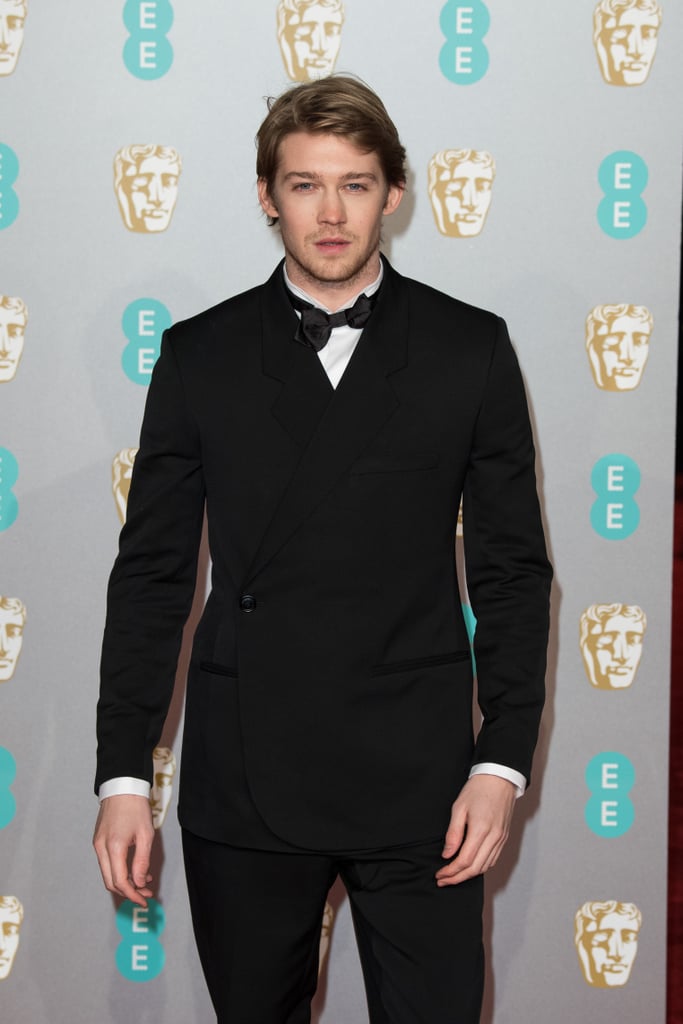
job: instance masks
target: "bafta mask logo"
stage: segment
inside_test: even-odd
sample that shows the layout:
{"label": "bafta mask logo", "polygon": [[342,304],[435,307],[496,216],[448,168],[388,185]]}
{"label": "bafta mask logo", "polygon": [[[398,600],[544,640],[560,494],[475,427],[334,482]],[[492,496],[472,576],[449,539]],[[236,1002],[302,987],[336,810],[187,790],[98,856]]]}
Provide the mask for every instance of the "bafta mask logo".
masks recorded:
{"label": "bafta mask logo", "polygon": [[645,613],[637,606],[621,604],[590,605],[582,614],[580,621],[580,647],[587,678],[594,687],[605,690],[625,689],[632,685],[641,657],[647,623]]}
{"label": "bafta mask logo", "polygon": [[0,596],[0,683],[9,681],[13,676],[21,650],[23,641],[23,635],[26,618],[26,607],[20,599]]}
{"label": "bafta mask logo", "polygon": [[637,952],[638,938],[642,921],[641,913],[633,903],[623,903],[615,901],[585,903],[575,915],[575,944],[583,976],[588,984],[597,988],[608,988],[624,986],[628,982]]}
{"label": "bafta mask logo", "polygon": [[137,233],[159,233],[165,231],[169,226],[177,200],[179,182],[182,166],[180,155],[174,148],[151,145],[131,145],[118,150],[114,162],[114,188],[122,217],[127,229]]}
{"label": "bafta mask logo", "polygon": [[24,38],[24,25],[27,14],[27,0],[0,0],[0,76],[8,76],[14,72],[22,46]]}
{"label": "bafta mask logo", "polygon": [[11,972],[19,943],[20,931],[24,915],[23,906],[17,898],[12,896],[0,896],[0,980],[5,980]]}
{"label": "bafta mask logo", "polygon": [[0,296],[0,383],[10,382],[14,379],[23,351],[26,325],[28,321],[28,309],[21,298],[4,296]]}
{"label": "bafta mask logo", "polygon": [[640,384],[649,352],[650,337],[653,329],[653,316],[645,306],[621,304],[617,305],[601,305],[594,308],[588,316],[586,322],[586,347],[591,370],[596,385],[603,390],[617,392],[635,390]]}
{"label": "bafta mask logo", "polygon": [[282,56],[288,76],[292,81],[303,82],[315,80],[328,76],[333,72],[340,48],[342,27],[344,22],[344,10],[341,0],[280,0],[277,11],[277,34]]}
{"label": "bafta mask logo", "polygon": [[156,747],[153,752],[153,782],[150,797],[150,804],[152,812],[153,825],[155,829],[161,828],[165,819],[171,799],[173,782],[176,770],[176,761],[173,753],[168,747]]}
{"label": "bafta mask logo", "polygon": [[662,19],[662,9],[658,0],[601,0],[594,12],[594,30],[593,37],[601,73],[605,82],[617,86],[641,86],[647,79],[656,54],[658,35]]}
{"label": "bafta mask logo", "polygon": [[429,195],[437,227],[443,235],[456,238],[469,238],[479,235],[484,225],[491,202],[493,184],[495,177],[495,161],[489,152],[462,149],[442,151],[434,155],[429,165],[428,178]]}
{"label": "bafta mask logo", "polygon": [[322,973],[324,963],[329,951],[331,932],[334,919],[334,909],[327,900],[324,907],[319,948],[318,975]]}
{"label": "bafta mask logo", "polygon": [[121,525],[125,524],[126,519],[127,505],[135,457],[138,452],[138,448],[123,448],[114,458],[112,462],[112,489]]}

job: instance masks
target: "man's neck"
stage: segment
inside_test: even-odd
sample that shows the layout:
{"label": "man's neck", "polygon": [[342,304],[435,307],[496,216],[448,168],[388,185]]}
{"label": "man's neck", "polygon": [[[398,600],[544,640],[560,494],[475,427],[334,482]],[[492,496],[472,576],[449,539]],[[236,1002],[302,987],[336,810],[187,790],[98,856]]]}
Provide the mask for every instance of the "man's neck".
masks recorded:
{"label": "man's neck", "polygon": [[381,262],[378,249],[355,275],[340,281],[329,281],[317,278],[306,271],[298,262],[287,255],[285,259],[285,267],[288,280],[330,312],[336,312],[375,282],[380,274]]}

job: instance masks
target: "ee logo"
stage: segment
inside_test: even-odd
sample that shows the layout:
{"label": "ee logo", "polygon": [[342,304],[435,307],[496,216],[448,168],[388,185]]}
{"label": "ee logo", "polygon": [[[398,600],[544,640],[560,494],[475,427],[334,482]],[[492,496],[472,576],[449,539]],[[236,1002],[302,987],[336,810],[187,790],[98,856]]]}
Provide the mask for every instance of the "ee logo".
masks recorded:
{"label": "ee logo", "polygon": [[0,830],[5,828],[14,818],[16,811],[16,801],[10,789],[16,775],[16,766],[14,758],[7,749],[0,747]]}
{"label": "ee logo", "polygon": [[152,80],[160,78],[168,72],[173,62],[173,49],[166,35],[172,27],[174,15],[170,0],[126,0],[123,13],[123,20],[130,35],[124,46],[123,53],[124,62],[131,75],[144,80]]}
{"label": "ee logo", "polygon": [[8,529],[15,522],[18,512],[18,502],[12,490],[18,478],[18,464],[15,458],[9,450],[0,447],[0,533]]}
{"label": "ee logo", "polygon": [[440,14],[440,26],[446,41],[440,52],[439,61],[441,70],[445,77],[455,84],[462,85],[474,84],[484,77],[489,67],[489,54],[483,40],[490,27],[490,14],[483,0],[447,0]]}
{"label": "ee logo", "polygon": [[157,977],[165,966],[165,951],[158,938],[165,928],[165,913],[162,906],[154,899],[149,899],[147,909],[137,905],[128,900],[122,903],[116,913],[117,928],[122,937],[122,941],[116,949],[116,967],[124,978],[135,982],[147,982]]}
{"label": "ee logo", "polygon": [[122,367],[126,375],[132,382],[145,385],[149,382],[154,365],[159,355],[162,334],[171,324],[171,316],[167,308],[160,301],[144,298],[129,304],[123,314],[122,325],[124,334],[129,341],[122,355]]}
{"label": "ee logo", "polygon": [[0,143],[0,230],[8,227],[15,221],[19,211],[19,199],[13,187],[19,172],[19,161],[13,150],[7,145]]}
{"label": "ee logo", "polygon": [[633,497],[640,485],[641,475],[637,464],[627,456],[618,454],[604,456],[594,466],[591,477],[591,484],[598,497],[591,509],[590,517],[593,528],[602,537],[609,540],[622,540],[632,535],[639,526],[640,518],[640,510]]}
{"label": "ee logo", "polygon": [[644,227],[647,221],[647,207],[642,198],[642,193],[647,186],[649,174],[645,161],[635,153],[627,151],[618,151],[607,157],[601,164],[598,177],[604,196],[598,207],[598,220],[601,228],[609,236],[616,239],[629,239],[637,235]]}
{"label": "ee logo", "polygon": [[620,753],[608,752],[597,755],[589,762],[585,775],[586,783],[592,795],[585,808],[585,818],[587,826],[597,835],[604,838],[621,836],[631,828],[635,816],[634,807],[628,795],[635,782],[635,770],[629,759]]}

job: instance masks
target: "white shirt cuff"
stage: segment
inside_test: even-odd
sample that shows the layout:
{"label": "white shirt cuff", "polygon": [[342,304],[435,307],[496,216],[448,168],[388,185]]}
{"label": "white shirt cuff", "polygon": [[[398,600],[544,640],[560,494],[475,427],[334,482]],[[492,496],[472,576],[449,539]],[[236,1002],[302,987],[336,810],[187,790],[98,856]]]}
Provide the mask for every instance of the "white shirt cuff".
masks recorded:
{"label": "white shirt cuff", "polygon": [[101,783],[98,792],[98,797],[100,801],[111,796],[126,795],[132,795],[141,796],[149,799],[151,788],[149,783],[145,780],[129,777],[118,777]]}
{"label": "white shirt cuff", "polygon": [[521,797],[524,793],[526,788],[526,778],[520,773],[513,769],[494,763],[480,763],[472,766],[469,777],[472,777],[479,774],[486,774],[498,776],[512,783],[517,788],[517,798]]}

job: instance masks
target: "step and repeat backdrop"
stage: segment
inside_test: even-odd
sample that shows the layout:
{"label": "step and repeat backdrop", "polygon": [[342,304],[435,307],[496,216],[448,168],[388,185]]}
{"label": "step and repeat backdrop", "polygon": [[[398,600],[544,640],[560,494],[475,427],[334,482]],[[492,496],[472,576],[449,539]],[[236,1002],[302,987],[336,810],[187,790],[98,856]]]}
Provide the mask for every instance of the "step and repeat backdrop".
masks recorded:
{"label": "step and repeat backdrop", "polygon": [[[446,0],[255,0],[250,4],[180,0],[0,0],[0,1015],[14,1024],[163,1022],[185,1024],[213,1019],[191,935],[174,807],[182,722],[185,646],[170,716],[155,756],[156,896],[148,911],[116,905],[102,887],[89,842],[94,821],[94,712],[105,587],[124,513],[146,389],[165,326],[267,278],[281,252],[277,232],[267,228],[255,195],[254,138],[270,94],[336,70],[358,74],[379,92],[398,125],[410,159],[410,196],[386,228],[384,249],[400,271],[506,317],[526,376],[537,437],[539,481],[556,577],[548,701],[533,786],[520,803],[506,857],[489,876],[486,930],[490,961],[484,1024],[582,1020],[639,1024],[665,1021],[666,829],[671,557],[681,180],[680,122],[683,105],[683,9],[677,0]],[[367,1022],[348,904],[335,887],[326,912],[316,1018],[323,1024]],[[208,560],[202,557],[193,621],[205,594]]]}

